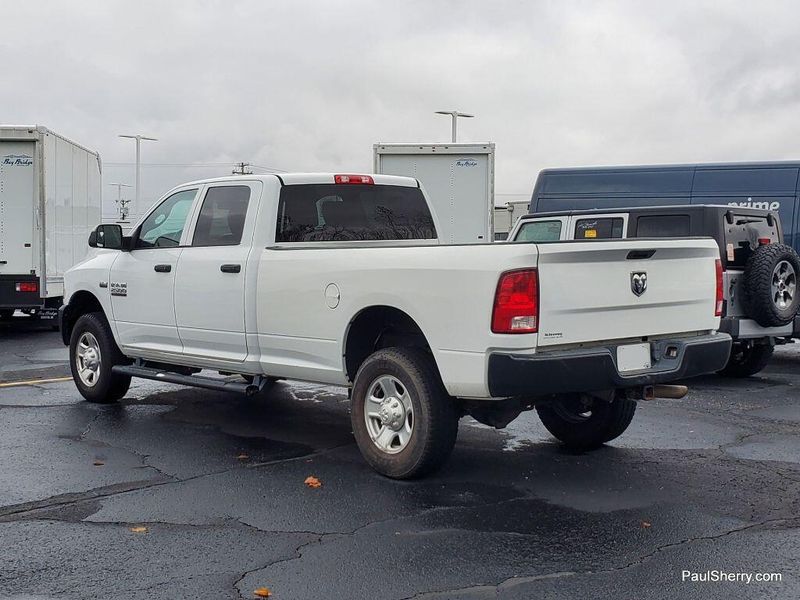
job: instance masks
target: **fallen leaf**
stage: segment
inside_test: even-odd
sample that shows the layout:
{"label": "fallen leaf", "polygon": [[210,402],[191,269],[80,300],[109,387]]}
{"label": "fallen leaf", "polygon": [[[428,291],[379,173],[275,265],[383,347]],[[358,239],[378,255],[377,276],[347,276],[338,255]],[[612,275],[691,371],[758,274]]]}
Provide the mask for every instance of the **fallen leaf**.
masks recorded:
{"label": "fallen leaf", "polygon": [[322,487],[322,482],[314,476],[310,476],[306,478],[304,482],[308,487],[313,488],[317,488]]}
{"label": "fallen leaf", "polygon": [[263,598],[267,598],[271,596],[272,594],[271,592],[268,588],[264,587],[260,587],[262,588],[258,588],[253,592],[256,597]]}
{"label": "fallen leaf", "polygon": [[137,526],[129,528],[130,531],[134,533],[144,533],[148,531],[147,527],[143,526]]}
{"label": "fallen leaf", "polygon": [[102,466],[106,463],[104,461],[98,460],[94,460],[93,463],[94,466]]}
{"label": "fallen leaf", "polygon": [[242,453],[237,456],[238,461],[239,460],[245,460],[249,459],[249,455],[245,454],[246,453]]}
{"label": "fallen leaf", "polygon": [[651,527],[651,523],[646,521],[642,521],[641,523],[641,527],[644,528],[649,528]]}

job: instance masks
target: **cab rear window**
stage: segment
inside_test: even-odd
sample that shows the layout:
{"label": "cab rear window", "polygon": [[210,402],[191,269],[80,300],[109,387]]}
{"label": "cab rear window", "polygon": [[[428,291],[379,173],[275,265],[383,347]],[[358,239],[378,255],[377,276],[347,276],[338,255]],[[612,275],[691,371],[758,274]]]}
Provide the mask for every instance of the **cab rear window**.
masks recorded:
{"label": "cab rear window", "polygon": [[282,187],[279,200],[276,242],[307,242],[436,239],[436,232],[433,219],[421,190],[413,187],[378,185],[307,184],[303,185],[287,185]]}
{"label": "cab rear window", "polygon": [[575,230],[575,240],[610,239],[617,239],[623,237],[623,219],[619,217],[610,217],[606,218],[598,218],[580,219],[576,221]]}

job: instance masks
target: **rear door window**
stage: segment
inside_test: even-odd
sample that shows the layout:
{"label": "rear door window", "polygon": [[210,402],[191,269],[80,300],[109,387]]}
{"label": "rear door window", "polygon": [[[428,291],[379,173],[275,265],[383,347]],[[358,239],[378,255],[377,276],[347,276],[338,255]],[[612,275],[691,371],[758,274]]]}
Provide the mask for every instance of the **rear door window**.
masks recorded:
{"label": "rear door window", "polygon": [[307,242],[436,239],[436,231],[430,211],[421,190],[415,187],[383,185],[307,184],[282,186],[280,195],[276,233],[276,242]]}
{"label": "rear door window", "polygon": [[250,195],[250,187],[239,185],[237,186],[221,186],[209,188],[205,196],[195,229],[192,246],[217,246],[238,245],[241,241]]}
{"label": "rear door window", "polygon": [[541,221],[531,221],[522,224],[519,231],[516,236],[515,241],[534,242],[546,242],[559,241],[562,229],[562,220],[543,220]]}
{"label": "rear door window", "polygon": [[654,215],[652,216],[644,216],[638,217],[635,237],[643,237],[647,238],[656,237],[688,237],[690,234],[690,219],[689,215]]}
{"label": "rear door window", "polygon": [[623,228],[624,222],[621,217],[607,218],[585,218],[577,220],[575,226],[575,240],[612,239],[623,238]]}

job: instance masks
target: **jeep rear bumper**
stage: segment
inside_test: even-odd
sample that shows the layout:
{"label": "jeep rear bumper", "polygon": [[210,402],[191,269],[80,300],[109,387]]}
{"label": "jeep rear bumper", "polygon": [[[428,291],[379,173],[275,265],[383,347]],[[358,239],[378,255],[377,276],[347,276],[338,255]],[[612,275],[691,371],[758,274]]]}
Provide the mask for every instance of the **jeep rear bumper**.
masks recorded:
{"label": "jeep rear bumper", "polygon": [[734,339],[756,339],[770,337],[791,337],[793,334],[793,322],[783,326],[773,327],[764,327],[760,325],[755,321],[751,319],[735,317],[726,317],[721,319],[719,330],[720,332],[727,333]]}
{"label": "jeep rear bumper", "polygon": [[[612,344],[601,347],[538,353],[534,355],[519,355],[503,353],[492,353],[489,358],[488,373],[489,391],[492,397],[505,397],[522,396],[535,397],[553,394],[581,392],[637,387],[669,382],[720,370],[727,364],[731,348],[731,337],[723,333],[714,333],[691,338],[671,339],[661,339],[651,342],[651,357],[652,365],[650,369],[623,374],[618,371],[616,361],[617,347],[625,344]],[[674,348],[674,357],[668,355],[666,350]]]}

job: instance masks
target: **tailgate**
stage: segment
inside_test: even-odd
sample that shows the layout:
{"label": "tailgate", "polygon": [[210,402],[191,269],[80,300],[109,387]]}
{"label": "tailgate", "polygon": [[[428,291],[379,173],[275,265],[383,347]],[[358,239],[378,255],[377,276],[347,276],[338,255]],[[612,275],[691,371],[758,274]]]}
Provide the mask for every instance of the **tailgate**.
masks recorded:
{"label": "tailgate", "polygon": [[714,239],[694,239],[569,242],[538,245],[539,256],[540,314],[538,346],[548,346],[641,337],[718,329],[719,317],[714,317],[716,285],[715,261],[719,256],[719,249]]}

